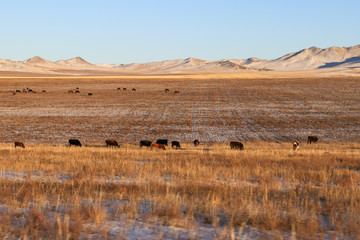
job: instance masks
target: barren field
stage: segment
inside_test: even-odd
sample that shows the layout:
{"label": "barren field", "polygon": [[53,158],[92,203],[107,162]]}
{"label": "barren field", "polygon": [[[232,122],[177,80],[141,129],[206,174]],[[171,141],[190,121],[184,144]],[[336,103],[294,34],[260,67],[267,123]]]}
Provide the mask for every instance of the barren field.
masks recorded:
{"label": "barren field", "polygon": [[[358,79],[238,79],[227,76],[179,76],[24,78],[0,78],[0,238],[7,239],[243,239],[360,239],[360,146],[359,142],[360,86]],[[139,140],[155,140],[161,138],[180,141],[181,149],[158,150],[139,147]],[[239,140],[244,143],[245,151],[230,150],[230,140]],[[104,141],[110,137],[120,142],[120,148],[107,148]],[[78,138],[84,147],[68,147],[69,138]],[[306,144],[307,135],[318,135],[319,143]],[[300,148],[293,152],[291,143],[295,140],[300,141]],[[13,91],[28,88],[33,91],[13,95]],[[14,148],[14,141],[22,141],[26,148]],[[200,139],[201,145],[196,147],[191,144],[194,139]],[[78,86],[80,93],[68,93],[69,89],[75,91]]]}
{"label": "barren field", "polygon": [[[198,139],[203,143],[224,143],[234,139],[246,142],[260,141],[273,142],[290,142],[294,140],[305,141],[308,135],[317,135],[322,142],[359,142],[360,98],[360,84],[358,79],[246,79],[224,78],[220,75],[207,78],[190,76],[117,77],[41,78],[0,78],[0,143],[10,143],[16,140],[34,144],[65,145],[69,138],[77,138],[85,144],[99,143],[111,137],[122,143],[130,143],[135,144],[142,139],[154,140],[160,138],[189,142]],[[30,88],[38,93],[18,93],[13,96],[12,91],[25,89]],[[68,93],[69,89],[75,91],[76,87],[80,90],[80,94]],[[174,96],[174,90],[181,92]],[[127,88],[126,92],[117,88]],[[171,90],[165,94],[165,88]],[[130,91],[133,87],[137,91]],[[87,95],[91,92],[92,96]]]}

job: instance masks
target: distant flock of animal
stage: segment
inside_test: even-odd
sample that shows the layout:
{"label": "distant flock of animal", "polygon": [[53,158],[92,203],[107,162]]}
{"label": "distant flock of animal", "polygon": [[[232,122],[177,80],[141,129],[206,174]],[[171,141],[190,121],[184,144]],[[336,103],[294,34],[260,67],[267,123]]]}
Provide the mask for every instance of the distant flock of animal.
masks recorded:
{"label": "distant flock of animal", "polygon": [[[28,88],[24,88],[21,90],[17,89],[13,91],[11,91],[13,95],[16,95],[18,93],[37,93],[37,92],[27,87]],[[45,93],[46,93],[46,90],[43,90],[40,92]]]}
{"label": "distant flock of animal", "polygon": [[[25,93],[29,92],[33,93],[37,93],[37,92],[31,89],[27,88],[25,90],[25,88],[21,91],[22,90],[17,90],[11,91],[13,95],[16,95],[16,93],[21,93],[21,92]],[[68,93],[80,93],[80,90],[77,86],[75,90],[72,89],[68,90]],[[127,88],[123,88],[119,87],[115,90],[120,91],[127,91]],[[176,90],[174,91],[174,95],[176,95],[180,93],[180,91]],[[165,89],[165,93],[168,93],[170,91],[169,89]],[[132,88],[131,91],[136,91],[136,88]],[[88,96],[92,96],[93,95],[92,93],[88,93]],[[46,93],[46,90],[42,90],[42,93]]]}
{"label": "distant flock of animal", "polygon": [[[155,144],[151,141],[147,140],[140,140],[139,144],[140,148],[145,147],[147,147],[151,149],[156,148],[154,149],[159,149],[166,150],[165,146],[168,146],[168,140],[166,139],[158,139]],[[244,144],[238,141],[230,141],[230,149],[233,149],[244,150]],[[120,146],[116,140],[112,139],[107,139],[105,142],[107,147],[115,147],[119,148]],[[82,147],[82,146],[81,142],[77,139],[72,139],[68,140],[70,148],[72,146],[77,146]],[[307,144],[315,143],[319,140],[317,136],[308,136]],[[180,149],[181,147],[180,142],[178,141],[172,141],[171,143],[171,147],[173,148]],[[14,141],[15,147],[20,147],[25,148],[24,142]],[[293,142],[293,149],[294,151],[298,149],[300,147],[300,143],[298,141],[294,141],[296,142]],[[200,141],[196,139],[192,142],[195,147],[200,145]]]}

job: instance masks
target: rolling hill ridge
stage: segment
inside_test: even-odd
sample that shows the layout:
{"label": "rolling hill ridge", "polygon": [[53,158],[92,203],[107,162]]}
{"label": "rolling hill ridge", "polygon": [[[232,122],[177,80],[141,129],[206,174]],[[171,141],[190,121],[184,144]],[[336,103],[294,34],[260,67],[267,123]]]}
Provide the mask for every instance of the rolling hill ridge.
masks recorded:
{"label": "rolling hill ridge", "polygon": [[77,57],[66,60],[59,60],[54,62],[46,60],[38,56],[33,57],[23,61],[14,61],[6,59],[0,59],[0,72],[19,72],[28,73],[51,74],[86,75],[92,73],[109,75],[110,74],[188,74],[217,73],[228,73],[266,71],[286,71],[325,70],[338,71],[355,70],[358,74],[360,69],[360,45],[349,47],[332,47],[323,49],[316,47],[312,47],[288,54],[273,60],[268,60],[256,58],[240,59],[225,59],[214,61],[210,61],[191,57],[184,59],[169,60],[145,63],[117,64],[92,64],[81,58]]}

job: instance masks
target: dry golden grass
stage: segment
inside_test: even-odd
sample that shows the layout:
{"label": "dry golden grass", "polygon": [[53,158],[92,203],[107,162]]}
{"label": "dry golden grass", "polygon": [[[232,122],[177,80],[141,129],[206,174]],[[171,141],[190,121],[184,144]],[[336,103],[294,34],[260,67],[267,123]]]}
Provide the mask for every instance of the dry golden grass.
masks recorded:
{"label": "dry golden grass", "polygon": [[[232,234],[238,236],[241,227],[248,231],[252,228],[260,230],[260,236],[287,237],[295,229],[297,238],[321,238],[325,236],[349,237],[356,238],[360,236],[359,227],[360,201],[359,144],[343,144],[339,143],[306,145],[294,152],[290,143],[282,144],[257,142],[245,144],[245,151],[236,151],[223,144],[195,147],[186,144],[182,150],[170,149],[166,151],[143,149],[133,145],[125,145],[118,149],[91,147],[81,148],[57,146],[30,145],[23,149],[16,149],[8,145],[1,145],[0,155],[1,177],[0,199],[2,212],[0,219],[1,236],[47,238],[71,236],[77,238],[91,233],[112,238],[120,233],[106,225],[114,221],[125,226],[130,219],[139,221],[145,224],[156,224],[194,230],[197,237],[201,237],[200,225],[218,231],[218,238],[228,238]],[[22,224],[15,224],[15,219]]]}

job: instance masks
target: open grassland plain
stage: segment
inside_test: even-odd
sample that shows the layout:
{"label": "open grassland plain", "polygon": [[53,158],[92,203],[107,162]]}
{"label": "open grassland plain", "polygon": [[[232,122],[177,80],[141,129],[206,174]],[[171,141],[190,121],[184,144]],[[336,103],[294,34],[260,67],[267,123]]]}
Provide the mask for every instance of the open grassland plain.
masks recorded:
{"label": "open grassland plain", "polygon": [[[359,141],[360,121],[360,83],[358,79],[240,79],[217,76],[201,77],[181,76],[121,77],[6,78],[0,78],[0,142],[9,143],[16,140],[34,144],[66,144],[69,138],[78,138],[82,143],[101,142],[110,137],[124,143],[135,143],[143,139],[154,140],[158,138],[188,142],[198,139],[203,143],[227,142],[231,140],[237,140],[245,142],[261,141],[274,142],[305,141],[308,135],[317,135],[321,141],[354,142]],[[13,96],[13,91],[28,88],[37,92],[17,93]],[[69,89],[74,92],[79,88],[80,93],[68,93]],[[167,94],[164,89],[170,89]],[[173,93],[179,91],[178,95]]]}
{"label": "open grassland plain", "polygon": [[182,149],[152,150],[128,144],[115,148],[106,148],[101,146],[81,147],[30,145],[20,149],[4,144],[0,145],[0,237],[5,238],[96,239],[287,239],[358,239],[360,235],[360,175],[359,154],[360,144],[340,143],[322,143],[306,145],[296,151],[291,150],[291,143],[286,144],[255,142],[246,144],[243,151],[231,150],[227,144],[195,147],[186,143]]}
{"label": "open grassland plain", "polygon": [[[285,239],[340,239],[360,239],[360,81],[354,78],[237,78],[231,75],[194,76],[190,75],[157,76],[87,77],[4,77],[0,79],[0,238],[115,239],[238,239],[242,238]],[[161,138],[181,142],[181,149],[154,150],[139,147],[139,140],[154,141]],[[242,141],[245,151],[230,150],[229,143],[233,140]],[[121,148],[105,148],[105,139],[116,139]],[[68,139],[80,139],[83,147],[68,147]],[[306,144],[307,135],[316,135],[320,140],[314,144]],[[292,141],[300,141],[300,149],[292,151]],[[14,148],[14,140],[25,143],[25,148]],[[197,138],[201,145],[195,148],[191,143]]]}

